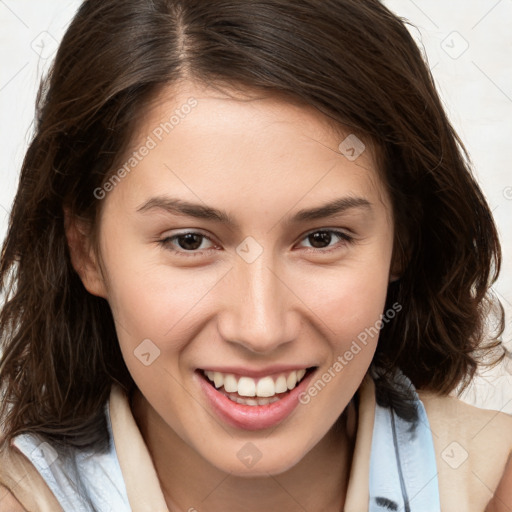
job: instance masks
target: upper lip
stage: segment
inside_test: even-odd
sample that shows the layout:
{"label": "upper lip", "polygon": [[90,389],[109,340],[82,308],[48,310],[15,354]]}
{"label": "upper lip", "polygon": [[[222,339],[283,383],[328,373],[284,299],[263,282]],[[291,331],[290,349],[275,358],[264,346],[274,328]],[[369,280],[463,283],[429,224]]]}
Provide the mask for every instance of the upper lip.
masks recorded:
{"label": "upper lip", "polygon": [[233,374],[239,376],[245,376],[253,378],[259,378],[267,376],[271,376],[277,374],[287,373],[304,369],[306,370],[315,366],[316,365],[303,365],[299,364],[297,365],[276,365],[264,368],[265,369],[253,369],[240,366],[209,366],[200,368],[198,370],[218,372],[225,374]]}

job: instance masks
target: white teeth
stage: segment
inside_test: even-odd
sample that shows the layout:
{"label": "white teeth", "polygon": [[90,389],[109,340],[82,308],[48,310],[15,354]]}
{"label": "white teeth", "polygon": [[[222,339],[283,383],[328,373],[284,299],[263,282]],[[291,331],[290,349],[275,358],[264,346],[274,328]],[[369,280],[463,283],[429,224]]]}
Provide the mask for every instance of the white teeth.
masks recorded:
{"label": "white teeth", "polygon": [[280,400],[278,397],[270,398],[258,398],[254,399],[250,398],[240,398],[240,397],[225,395],[230,399],[240,404],[247,405],[256,406],[254,405],[260,406],[270,404]]}
{"label": "white teeth", "polygon": [[[234,375],[230,374],[225,376],[223,380],[224,388],[226,392],[237,392],[238,388],[238,384],[236,379]],[[219,387],[221,386],[216,386]]]}
{"label": "white teeth", "polygon": [[297,373],[295,372],[291,372],[287,378],[287,386],[289,390],[291,390],[295,387],[297,380]]}
{"label": "white teeth", "polygon": [[[294,389],[307,372],[304,368],[298,371],[293,371],[286,375],[280,375],[275,381],[271,376],[264,377],[258,380],[245,376],[238,379],[232,374],[223,374],[219,372],[205,371],[206,376],[214,384],[217,389],[223,386],[226,393],[233,393],[237,392],[241,397],[253,397],[270,398],[277,394],[282,393]],[[251,403],[251,400],[244,399],[243,403],[250,405],[266,405],[263,403]]]}
{"label": "white teeth", "polygon": [[213,377],[214,383],[216,388],[218,388],[222,386],[223,384],[223,379],[224,381],[222,374],[218,372],[214,372]]}
{"label": "white teeth", "polygon": [[256,384],[253,378],[246,377],[241,377],[238,382],[238,394],[242,396],[252,397],[256,395]]}
{"label": "white teeth", "polygon": [[282,393],[287,391],[287,380],[285,376],[281,374],[276,381],[275,385],[275,389],[276,393]]}
{"label": "white teeth", "polygon": [[258,381],[256,389],[256,395],[260,397],[270,397],[274,395],[276,391],[274,382],[271,377],[264,377]]}

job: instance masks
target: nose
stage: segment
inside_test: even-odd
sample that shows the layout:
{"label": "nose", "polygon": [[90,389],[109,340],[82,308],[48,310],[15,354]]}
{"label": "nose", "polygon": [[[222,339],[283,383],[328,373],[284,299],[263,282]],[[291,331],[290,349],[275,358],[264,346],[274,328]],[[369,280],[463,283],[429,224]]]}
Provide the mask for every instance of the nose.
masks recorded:
{"label": "nose", "polygon": [[237,262],[235,266],[226,278],[222,293],[226,299],[223,303],[225,307],[219,314],[219,328],[222,339],[243,347],[252,353],[268,354],[278,350],[282,346],[288,344],[297,337],[300,326],[299,313],[294,309],[297,299],[289,288],[284,272],[274,265],[271,258],[262,255],[255,261],[249,264],[242,260]]}

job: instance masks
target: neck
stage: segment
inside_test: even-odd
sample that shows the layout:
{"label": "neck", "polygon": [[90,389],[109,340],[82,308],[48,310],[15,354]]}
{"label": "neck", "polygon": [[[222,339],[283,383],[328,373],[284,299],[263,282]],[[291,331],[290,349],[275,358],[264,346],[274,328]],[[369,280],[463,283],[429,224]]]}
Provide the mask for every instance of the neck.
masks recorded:
{"label": "neck", "polygon": [[240,477],[223,472],[211,464],[179,437],[159,416],[140,393],[136,392],[133,398],[133,414],[149,449],[170,512],[224,512],[228,510],[243,510],[247,512],[259,512],[263,510],[271,512],[292,512],[307,510],[321,510],[325,512],[339,512],[343,509],[349,478],[356,427],[354,405],[350,403],[342,416],[322,439],[294,466],[280,474],[261,477]]}

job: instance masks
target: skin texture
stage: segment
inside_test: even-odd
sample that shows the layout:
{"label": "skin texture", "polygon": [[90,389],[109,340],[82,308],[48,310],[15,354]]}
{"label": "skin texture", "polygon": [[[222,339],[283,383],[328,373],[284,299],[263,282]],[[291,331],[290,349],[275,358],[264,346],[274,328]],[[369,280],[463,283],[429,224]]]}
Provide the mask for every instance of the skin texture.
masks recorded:
{"label": "skin texture", "polygon": [[4,486],[0,485],[0,512],[26,512],[26,511],[19,502]]}
{"label": "skin texture", "polygon": [[509,456],[505,470],[501,480],[496,490],[492,499],[485,509],[485,512],[508,512],[512,511],[512,456]]}
{"label": "skin texture", "polygon": [[[99,230],[99,255],[95,253],[81,226],[71,221],[68,234],[73,263],[89,292],[107,299],[112,309],[123,356],[140,392],[133,398],[133,412],[151,453],[170,509],[216,512],[228,510],[260,511],[341,510],[345,497],[354,433],[342,417],[337,428],[332,428],[353,397],[371,362],[378,339],[373,338],[307,405],[300,404],[282,423],[264,430],[245,431],[229,425],[214,413],[201,390],[195,370],[207,366],[239,366],[260,370],[274,364],[291,364],[303,367],[318,366],[317,375],[325,373],[364,329],[375,325],[383,312],[391,265],[393,230],[391,206],[369,147],[353,162],[340,153],[338,146],[350,132],[336,133],[328,119],[314,109],[253,91],[231,98],[219,91],[187,82],[163,90],[139,125],[130,151],[137,151],[157,127],[193,96],[198,104],[103,199]],[[136,211],[151,198],[163,194],[224,210],[240,225],[236,229],[215,221],[175,215],[158,208]],[[300,210],[313,208],[342,197],[364,198],[371,206],[352,208],[337,216],[287,225],[286,220]],[[146,338],[161,352],[148,367],[133,353]],[[198,256],[187,256],[187,240],[159,241],[191,231],[211,237],[195,240]],[[261,453],[261,459],[250,468],[236,454],[250,441]],[[250,236],[262,253],[249,264],[236,249]],[[354,236],[351,243],[334,234],[317,242],[308,235],[329,228]]]}

